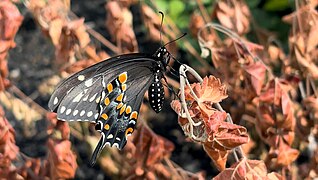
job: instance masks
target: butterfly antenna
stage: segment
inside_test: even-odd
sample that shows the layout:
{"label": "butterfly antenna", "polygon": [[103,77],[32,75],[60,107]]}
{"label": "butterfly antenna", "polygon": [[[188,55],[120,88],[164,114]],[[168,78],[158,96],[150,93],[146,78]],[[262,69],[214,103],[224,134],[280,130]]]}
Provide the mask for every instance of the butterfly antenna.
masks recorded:
{"label": "butterfly antenna", "polygon": [[160,31],[160,40],[161,46],[163,44],[162,39],[162,34],[163,24],[164,16],[163,12],[159,11],[160,15],[161,13],[161,18]]}
{"label": "butterfly antenna", "polygon": [[172,43],[182,38],[188,34],[186,33],[184,33],[184,34],[177,38],[165,44],[164,44],[163,48],[164,47],[167,45]]}

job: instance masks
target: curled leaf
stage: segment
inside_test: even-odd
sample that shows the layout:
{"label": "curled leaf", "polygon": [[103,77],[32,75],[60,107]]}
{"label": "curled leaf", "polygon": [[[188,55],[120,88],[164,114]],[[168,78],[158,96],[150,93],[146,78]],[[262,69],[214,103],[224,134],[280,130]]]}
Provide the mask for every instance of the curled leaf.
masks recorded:
{"label": "curled leaf", "polygon": [[258,62],[253,63],[244,67],[245,71],[249,74],[250,74],[251,82],[254,89],[257,95],[260,95],[262,88],[263,85],[265,80],[266,67],[262,62],[258,61]]}
{"label": "curled leaf", "polygon": [[230,1],[218,1],[216,11],[216,15],[222,25],[232,30],[233,30],[239,34],[244,34],[248,32],[249,30],[249,20],[250,14],[249,10],[247,6],[243,1],[232,0]]}
{"label": "curled leaf", "polygon": [[11,161],[15,159],[17,157],[19,150],[15,143],[15,132],[13,128],[7,119],[6,119],[4,111],[2,107],[0,105],[0,162],[1,164],[0,169],[1,175],[0,173],[0,178],[7,178],[9,175],[11,167]]}
{"label": "curled leaf", "polygon": [[[220,79],[217,78],[211,75],[212,76],[206,77],[204,78],[202,83],[193,83],[191,86],[195,94],[195,96],[192,94],[188,86],[187,86],[185,90],[186,92],[186,100],[198,100],[200,104],[202,102],[217,103],[221,101],[226,98],[228,96],[226,92],[226,86],[221,83]],[[198,97],[198,99],[195,98]]]}
{"label": "curled leaf", "polygon": [[111,35],[112,35],[113,39],[122,50],[122,52],[134,52],[138,51],[138,46],[137,42],[136,37],[133,30],[132,23],[133,18],[131,13],[128,8],[128,7],[121,6],[121,2],[119,1],[110,1],[105,5],[106,13],[107,11],[106,27]]}
{"label": "curled leaf", "polygon": [[53,179],[67,179],[72,178],[75,176],[75,172],[77,168],[76,155],[72,152],[71,147],[71,142],[67,140],[59,141],[55,141],[51,139],[50,138],[48,142],[49,152],[49,157],[48,157],[50,168],[50,177]]}
{"label": "curled leaf", "polygon": [[234,164],[229,168],[227,168],[218,175],[212,179],[216,180],[229,179],[236,180],[243,179],[264,180],[282,180],[283,178],[277,173],[268,173],[265,165],[263,161],[242,159],[241,161]]}
{"label": "curled leaf", "polygon": [[[142,164],[144,164],[146,168],[147,167],[151,166],[156,163],[161,161],[164,157],[169,156],[174,148],[174,145],[169,141],[160,136],[154,134],[149,128],[145,128],[143,125],[138,131],[135,140],[134,138],[134,143],[135,143],[138,150],[135,155],[136,159]],[[151,154],[151,156],[148,156],[147,159],[143,159],[140,157],[144,157],[145,152],[147,154]]]}

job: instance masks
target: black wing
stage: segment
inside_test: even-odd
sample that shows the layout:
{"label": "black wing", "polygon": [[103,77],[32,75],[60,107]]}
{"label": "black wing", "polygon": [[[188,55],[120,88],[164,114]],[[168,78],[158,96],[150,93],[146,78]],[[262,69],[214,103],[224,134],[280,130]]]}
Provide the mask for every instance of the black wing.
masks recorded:
{"label": "black wing", "polygon": [[127,72],[132,81],[134,78],[134,71],[140,72],[145,70],[144,74],[150,72],[155,62],[152,58],[147,58],[148,56],[144,54],[137,53],[135,54],[131,54],[114,57],[96,64],[81,71],[71,76],[58,85],[58,86],[52,95],[48,105],[49,109],[57,113],[57,117],[59,120],[72,121],[86,121],[95,122],[99,115],[99,106],[103,90],[104,90],[103,84],[106,84],[114,79],[123,72]]}
{"label": "black wing", "polygon": [[49,108],[53,111],[57,112],[57,118],[61,120],[72,121],[72,120],[79,121],[84,120],[98,123],[94,127],[101,133],[101,137],[93,153],[91,160],[91,164],[95,163],[98,156],[101,151],[107,144],[122,149],[126,144],[128,136],[132,134],[136,125],[139,111],[145,92],[154,80],[154,74],[153,70],[157,63],[152,57],[141,54],[131,54],[112,58],[92,66],[77,73],[65,80],[60,84],[52,95],[49,104]]}

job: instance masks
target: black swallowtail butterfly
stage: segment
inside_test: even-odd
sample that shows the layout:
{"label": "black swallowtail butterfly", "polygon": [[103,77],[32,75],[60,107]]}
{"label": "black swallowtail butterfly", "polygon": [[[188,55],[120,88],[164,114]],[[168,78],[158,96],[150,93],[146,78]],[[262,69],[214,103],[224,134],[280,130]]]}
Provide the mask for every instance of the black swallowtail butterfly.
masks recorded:
{"label": "black swallowtail butterfly", "polygon": [[50,110],[56,112],[58,120],[71,121],[87,121],[96,123],[95,129],[101,133],[101,137],[93,153],[91,160],[91,165],[95,164],[97,156],[106,145],[113,146],[122,149],[125,145],[127,141],[127,137],[132,134],[136,125],[139,110],[146,90],[148,90],[149,100],[151,106],[154,111],[158,113],[162,110],[164,98],[164,90],[161,82],[168,63],[171,57],[171,55],[163,45],[152,55],[137,53],[116,56],[98,63],[72,75],[59,84],[53,93],[48,104]]}

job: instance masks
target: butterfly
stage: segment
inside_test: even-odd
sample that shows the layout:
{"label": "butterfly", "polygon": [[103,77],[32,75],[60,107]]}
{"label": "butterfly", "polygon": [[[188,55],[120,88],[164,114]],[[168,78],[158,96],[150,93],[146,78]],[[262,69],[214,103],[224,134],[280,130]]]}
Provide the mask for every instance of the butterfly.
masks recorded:
{"label": "butterfly", "polygon": [[95,129],[101,133],[101,137],[91,157],[91,164],[94,165],[99,154],[106,145],[116,147],[121,150],[127,142],[127,138],[134,132],[139,114],[139,110],[145,93],[148,89],[149,103],[153,110],[158,113],[162,110],[164,99],[164,89],[161,81],[164,77],[164,73],[171,57],[171,55],[163,45],[153,55],[138,53],[120,55],[100,62],[76,73],[64,80],[57,86],[50,99],[48,105],[50,110],[57,113],[57,119],[65,121],[86,121],[95,123]]}

